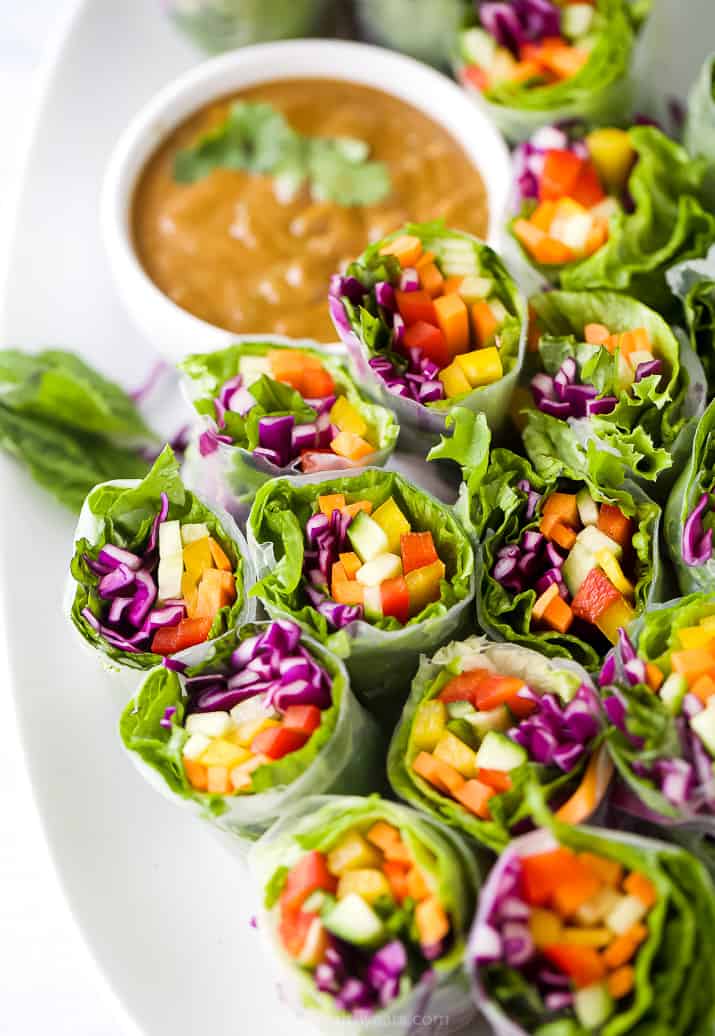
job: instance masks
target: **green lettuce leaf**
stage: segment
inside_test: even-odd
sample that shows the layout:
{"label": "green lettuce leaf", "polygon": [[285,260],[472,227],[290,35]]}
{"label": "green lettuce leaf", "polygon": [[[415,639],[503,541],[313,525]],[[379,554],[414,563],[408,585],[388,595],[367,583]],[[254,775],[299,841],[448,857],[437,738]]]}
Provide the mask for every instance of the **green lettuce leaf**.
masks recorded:
{"label": "green lettuce leaf", "polygon": [[[277,891],[285,877],[285,867],[291,867],[308,850],[329,851],[345,833],[355,828],[364,831],[380,820],[396,826],[414,858],[418,861],[450,919],[453,936],[447,952],[431,964],[434,973],[432,983],[407,984],[399,997],[390,1003],[388,1024],[394,1019],[428,1013],[449,1014],[451,1024],[469,1020],[473,1012],[466,973],[462,968],[467,932],[473,914],[477,888],[480,878],[474,856],[455,833],[416,811],[373,795],[367,798],[329,796],[312,798],[288,811],[251,851],[249,865],[257,884],[264,892],[259,928],[281,970],[281,988],[296,1007],[306,1009],[318,1024],[321,1017],[341,1018],[344,1031],[354,1036],[363,1031],[363,1023],[353,1021],[340,1012],[333,997],[318,992],[311,974],[293,963],[281,949],[274,903]],[[382,1011],[374,1019],[379,1022]]]}
{"label": "green lettuce leaf", "polygon": [[232,563],[235,579],[236,601],[218,612],[211,627],[209,640],[221,636],[236,625],[246,606],[245,586],[246,562],[241,552],[242,538],[234,524],[230,536],[223,525],[230,520],[227,515],[221,520],[189,490],[185,488],[179,473],[179,466],[171,448],[166,446],[144,480],[129,483],[109,482],[96,486],[86,499],[75,536],[74,551],[70,567],[72,581],[71,621],[87,643],[122,665],[145,670],[162,662],[162,657],[149,651],[131,654],[110,646],[90,625],[81,613],[87,606],[100,620],[107,605],[98,595],[99,576],[88,567],[87,558],[96,559],[103,545],[109,543],[141,554],[145,547],[154,517],[159,511],[161,494],[166,493],[169,503],[168,520],[178,520],[182,523],[205,523]]}
{"label": "green lettuce leaf", "polygon": [[[231,654],[240,642],[263,631],[268,624],[245,624],[211,644],[202,646],[202,659],[179,675],[160,666],[151,670],[122,714],[119,729],[123,744],[144,773],[147,767],[160,777],[160,788],[167,797],[182,800],[223,828],[240,837],[255,839],[282,815],[284,808],[310,794],[333,792],[370,792],[379,789],[382,781],[379,763],[383,745],[380,732],[352,695],[344,666],[336,657],[306,637],[301,643],[331,678],[332,705],[321,713],[321,724],[301,749],[255,769],[251,789],[228,796],[199,792],[188,782],[182,761],[183,748],[189,736],[184,725],[189,698],[185,683],[186,678],[217,672],[226,672]],[[170,729],[160,725],[167,707],[175,707]],[[359,742],[360,754],[349,749]]]}
{"label": "green lettuce leaf", "polygon": [[[314,637],[345,658],[353,687],[364,703],[394,709],[401,705],[421,654],[433,651],[462,631],[467,620],[467,608],[473,594],[474,562],[472,547],[450,508],[391,471],[368,469],[362,473],[341,478],[304,476],[293,479],[275,479],[258,490],[248,523],[248,536],[260,578],[253,590],[272,616],[289,615]],[[332,634],[326,619],[310,605],[303,586],[304,530],[307,520],[317,509],[317,497],[326,493],[344,493],[348,503],[365,498],[376,508],[392,496],[415,530],[431,530],[438,555],[446,565],[446,578],[442,581],[440,598],[402,626],[392,616],[369,623],[360,621],[350,628]]]}
{"label": "green lettuce leaf", "polygon": [[704,157],[709,163],[706,184],[706,193],[711,206],[715,203],[715,55],[710,55],[705,61],[689,93],[684,131],[684,144],[691,155]]}
{"label": "green lettuce leaf", "polygon": [[432,659],[422,658],[410,695],[390,744],[388,756],[388,777],[395,793],[404,800],[495,851],[499,851],[507,845],[516,826],[530,817],[530,805],[526,791],[532,780],[538,781],[548,799],[557,794],[566,798],[578,785],[588,761],[586,755],[568,775],[530,762],[510,773],[513,784],[512,790],[490,799],[491,820],[481,820],[450,797],[444,795],[412,771],[412,764],[421,749],[413,740],[413,727],[420,705],[438,696],[445,684],[455,675],[479,665],[480,659],[492,663],[499,674],[523,677],[532,689],[540,694],[553,693],[569,701],[582,684],[595,690],[586,670],[567,659],[549,663],[542,655],[529,649],[501,644],[492,646],[485,640],[474,637],[460,644],[453,643],[439,651]]}
{"label": "green lettuce leaf", "polygon": [[682,303],[691,345],[703,364],[707,380],[708,399],[712,399],[715,394],[715,246],[713,244],[704,258],[681,263],[668,270],[667,279],[672,292],[679,298]]}
{"label": "green lettuce leaf", "polygon": [[158,439],[145,423],[134,403],[122,389],[85,363],[79,356],[66,351],[48,350],[33,354],[13,349],[0,350],[0,447],[23,463],[36,481],[72,510],[79,511],[86,495],[96,484],[112,477],[142,477],[149,466],[140,448],[157,447]]}

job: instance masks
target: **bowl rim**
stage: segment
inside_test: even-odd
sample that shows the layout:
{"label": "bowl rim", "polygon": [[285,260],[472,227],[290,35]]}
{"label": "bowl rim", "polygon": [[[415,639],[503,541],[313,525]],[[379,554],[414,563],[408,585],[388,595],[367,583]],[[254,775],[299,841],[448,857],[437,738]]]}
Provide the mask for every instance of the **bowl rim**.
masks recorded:
{"label": "bowl rim", "polygon": [[[200,340],[234,339],[237,334],[192,314],[166,295],[143,267],[134,244],[131,223],[132,204],[139,177],[156,149],[181,123],[213,101],[252,86],[289,79],[336,79],[378,89],[421,111],[451,134],[481,175],[488,199],[488,230],[484,240],[496,249],[508,199],[511,160],[504,137],[457,82],[418,60],[385,48],[357,41],[305,38],[249,45],[203,61],[167,83],[133,116],[114,146],[106,166],[100,194],[100,228],[112,275],[122,298],[141,290],[154,307],[163,307],[166,320],[181,321],[186,335]],[[488,162],[479,161],[482,151],[488,152]],[[258,330],[250,335],[270,333]],[[456,116],[466,116],[461,124]]]}

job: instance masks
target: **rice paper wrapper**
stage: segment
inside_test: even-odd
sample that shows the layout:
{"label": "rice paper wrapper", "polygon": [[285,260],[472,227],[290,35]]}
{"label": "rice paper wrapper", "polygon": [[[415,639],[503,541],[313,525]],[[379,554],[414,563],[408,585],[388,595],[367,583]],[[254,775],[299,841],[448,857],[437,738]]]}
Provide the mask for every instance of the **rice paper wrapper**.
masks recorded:
{"label": "rice paper wrapper", "polygon": [[715,203],[715,54],[711,54],[704,62],[688,96],[683,142],[688,151],[693,155],[707,158],[711,166],[706,179],[708,198],[711,205]]}
{"label": "rice paper wrapper", "polygon": [[[68,622],[77,634],[77,642],[97,661],[99,670],[111,680],[113,696],[122,707],[136,690],[142,672],[156,665],[159,656],[151,656],[151,660],[147,661],[147,652],[136,658],[123,651],[119,658],[110,654],[98,644],[91,643],[77,627],[73,617],[73,611],[78,585],[71,572],[66,579],[62,603],[62,610]],[[252,621],[257,614],[257,602],[249,593],[256,580],[255,568],[245,539],[232,517],[218,506],[206,503],[206,508],[211,511],[222,528],[227,538],[231,540],[241,561],[243,596],[237,620],[238,625]],[[103,518],[92,511],[88,497],[83,504],[74,533],[73,544],[84,538],[95,544],[104,531]],[[188,648],[168,657],[180,667],[196,665],[203,660],[203,653],[213,641]],[[128,489],[135,488],[140,485],[141,479],[128,480],[110,480],[100,486]]]}
{"label": "rice paper wrapper", "polygon": [[681,301],[683,308],[691,345],[701,360],[707,380],[707,398],[711,400],[715,393],[715,245],[712,245],[704,257],[679,263],[668,270],[667,278],[670,289]]}
{"label": "rice paper wrapper", "polygon": [[[197,412],[190,444],[185,454],[182,475],[187,486],[205,499],[212,501],[229,513],[243,528],[257,490],[268,480],[278,477],[292,477],[300,473],[297,460],[287,467],[280,467],[242,446],[222,441],[223,429],[219,428],[213,416]],[[354,462],[337,455],[324,455],[322,474],[352,471],[371,466],[381,467],[387,463],[397,443],[399,428],[391,411],[368,400],[361,392],[348,367],[348,358],[341,344],[324,346],[310,340],[295,340],[280,336],[238,336],[233,346],[221,352],[227,354],[242,346],[246,347],[249,355],[262,356],[271,348],[289,348],[312,353],[321,360],[350,402],[361,411],[378,440],[378,447],[362,461]],[[198,367],[202,357],[196,354],[183,362],[182,390],[192,408],[206,397],[205,379],[190,373],[192,366]],[[215,353],[206,355],[207,363],[216,358]]]}
{"label": "rice paper wrapper", "polygon": [[[241,853],[286,812],[311,795],[334,794],[369,794],[383,786],[384,739],[374,720],[360,705],[353,694],[345,667],[341,661],[312,638],[302,635],[301,642],[330,675],[337,713],[329,719],[334,724],[328,738],[315,750],[309,741],[303,748],[266,768],[267,779],[279,782],[258,793],[227,796],[198,792],[191,787],[183,772],[181,749],[186,737],[182,726],[174,722],[169,733],[159,725],[166,707],[186,700],[184,674],[158,667],[148,674],[125,709],[119,726],[124,747],[138,771],[164,798],[202,818],[234,838],[236,850]],[[230,651],[237,642],[236,634],[230,633],[223,638],[195,648],[191,666],[210,663],[217,651]],[[260,622],[242,626],[243,636],[254,635],[266,629],[271,623]],[[309,750],[309,758],[304,764],[299,757]]]}
{"label": "rice paper wrapper", "polygon": [[[452,516],[451,509],[426,491],[407,483],[442,514],[457,542],[462,581],[466,580],[467,588],[462,597],[446,609],[441,605],[439,611],[418,622],[411,622],[399,629],[385,630],[363,620],[354,621],[326,637],[325,645],[345,661],[353,688],[360,701],[372,712],[394,726],[407,694],[410,682],[418,666],[421,653],[432,653],[444,644],[465,634],[470,629],[474,584],[474,555],[466,533]],[[253,511],[247,529],[248,544],[256,570],[256,580],[260,581],[276,569],[278,560],[272,543],[257,541]],[[261,603],[272,618],[290,618],[315,636],[316,630],[306,622],[306,614],[315,610],[305,607],[298,613],[262,594]],[[335,478],[323,479],[319,476],[305,475],[291,480],[290,484],[298,488],[306,486],[335,486]],[[349,482],[380,474],[380,469],[368,469],[342,479],[344,489],[350,490]],[[401,478],[397,473],[386,472],[385,477]]]}
{"label": "rice paper wrapper", "polygon": [[[251,851],[248,861],[259,903],[258,928],[284,1000],[302,1017],[330,1036],[411,1036],[462,1031],[475,1015],[466,972],[463,968],[464,942],[473,913],[475,897],[480,878],[475,859],[458,836],[442,825],[407,807],[373,796],[367,798],[323,796],[311,798],[291,810],[267,832]],[[274,913],[265,906],[266,884],[279,867],[293,865],[305,851],[295,839],[300,838],[336,835],[362,821],[370,823],[381,819],[396,826],[416,844],[421,843],[438,858],[433,868],[444,904],[450,903],[450,913],[455,931],[455,944],[445,959],[436,962],[417,985],[368,1019],[360,1020],[338,1011],[331,996],[318,992],[309,974],[297,966],[284,950],[278,938]]]}
{"label": "rice paper wrapper", "polygon": [[[692,854],[675,845],[635,834],[603,828],[573,827],[553,823],[513,841],[499,858],[482,889],[466,955],[475,1001],[497,1036],[527,1036],[528,1030],[508,1015],[503,1005],[494,999],[487,988],[488,966],[476,964],[485,929],[489,929],[492,911],[500,897],[506,870],[515,856],[527,856],[551,851],[561,844],[580,852],[601,854],[645,875],[655,886],[659,897],[648,916],[649,937],[641,946],[635,962],[635,989],[624,1009],[611,1016],[600,1031],[605,1034],[628,1033],[710,1033],[715,1017],[715,1008],[709,991],[715,978],[715,963],[712,953],[715,913],[715,894],[705,868]],[[577,1036],[584,1031],[575,1019],[554,1019],[552,1025],[541,1024],[537,1031],[562,1036]]]}
{"label": "rice paper wrapper", "polygon": [[[511,820],[480,820],[447,796],[425,791],[421,780],[413,775],[406,762],[411,731],[419,705],[427,699],[435,680],[444,673],[453,675],[478,668],[492,668],[500,675],[518,677],[538,694],[552,694],[565,704],[574,698],[580,687],[585,687],[593,694],[594,704],[598,701],[595,685],[584,668],[568,658],[547,659],[543,654],[523,646],[506,643],[494,643],[483,637],[473,636],[460,643],[454,642],[441,649],[431,659],[423,656],[411,692],[391,741],[388,756],[388,780],[399,797],[494,851],[501,851],[510,841],[512,828],[522,828],[531,815],[528,792],[531,780],[540,780],[540,775],[532,763],[511,775],[520,800],[511,806]],[[590,753],[585,753],[573,771],[554,778],[542,787],[547,797],[559,796],[564,802],[578,784],[592,753],[601,751],[598,737]],[[599,776],[599,798],[591,815],[604,808],[613,768],[604,753]]]}
{"label": "rice paper wrapper", "polygon": [[[454,402],[446,399],[436,406],[425,406],[410,398],[399,396],[391,392],[369,364],[371,353],[366,343],[349,321],[333,318],[336,330],[348,353],[360,384],[371,397],[395,413],[401,430],[399,444],[400,450],[423,455],[437,443],[448,427],[447,418],[457,405],[484,414],[492,433],[499,435],[508,425],[510,400],[518,383],[525,356],[528,322],[526,299],[505,264],[491,247],[473,235],[448,229],[441,223],[429,224],[408,224],[407,232],[418,235],[427,249],[434,249],[438,257],[440,244],[452,240],[471,242],[477,255],[488,267],[483,271],[498,280],[502,292],[507,294],[520,322],[520,330],[512,366],[497,382],[475,389],[463,396],[455,397]],[[371,253],[398,234],[393,234],[369,248]]]}

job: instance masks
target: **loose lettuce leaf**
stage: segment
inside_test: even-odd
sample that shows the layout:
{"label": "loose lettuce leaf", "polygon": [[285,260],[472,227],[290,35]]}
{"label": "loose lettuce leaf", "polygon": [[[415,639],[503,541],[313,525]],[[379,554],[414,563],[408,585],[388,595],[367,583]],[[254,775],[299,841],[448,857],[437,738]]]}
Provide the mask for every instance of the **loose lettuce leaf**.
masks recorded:
{"label": "loose lettuce leaf", "polygon": [[232,564],[235,577],[236,601],[217,612],[208,639],[219,637],[235,626],[245,606],[244,576],[245,562],[239,550],[238,529],[229,535],[215,514],[184,486],[179,473],[179,466],[171,449],[167,445],[143,481],[128,484],[109,482],[96,486],[87,497],[80,520],[80,528],[86,524],[96,530],[91,537],[83,535],[76,537],[70,571],[75,584],[70,616],[75,627],[88,643],[111,658],[133,668],[146,669],[162,662],[161,656],[148,652],[129,654],[110,646],[89,624],[81,613],[87,606],[100,619],[107,604],[97,595],[99,578],[88,566],[85,556],[95,559],[104,543],[108,543],[141,553],[145,547],[154,517],[159,511],[161,494],[166,492],[169,502],[168,520],[180,520],[182,524],[204,522],[221,546]]}
{"label": "loose lettuce leaf", "polygon": [[675,263],[703,255],[715,238],[715,218],[707,203],[705,184],[707,164],[704,160],[691,158],[683,148],[652,126],[636,126],[629,130],[629,137],[638,157],[628,182],[628,193],[634,205],[633,212],[623,211],[611,217],[609,240],[590,257],[557,267],[537,266],[526,251],[519,246],[522,257],[529,266],[536,268],[544,279],[569,291],[615,291],[626,293],[664,313],[673,309],[673,300],[666,281],[666,270]]}
{"label": "loose lettuce leaf", "polygon": [[[588,477],[599,485],[617,486],[624,477],[656,483],[656,490],[664,491],[687,455],[694,429],[691,421],[703,412],[705,392],[703,371],[699,361],[688,344],[678,338],[659,315],[633,298],[608,292],[577,292],[550,291],[531,298],[542,332],[539,349],[540,366],[552,375],[569,355],[577,361],[582,382],[594,385],[601,395],[615,395],[619,402],[611,413],[592,417],[562,420],[534,409],[528,411],[523,435],[526,448],[538,472],[549,480],[562,473],[574,477]],[[664,362],[665,376],[643,378],[627,391],[619,391],[617,358],[604,349],[580,342],[586,323],[604,323],[613,333],[643,327],[648,331],[655,355]]]}
{"label": "loose lettuce leaf", "polygon": [[511,790],[490,800],[491,820],[480,820],[454,800],[440,793],[413,771],[412,764],[420,749],[413,741],[412,732],[417,712],[421,704],[436,697],[453,676],[479,665],[482,658],[492,663],[499,674],[523,677],[537,693],[554,693],[569,700],[582,684],[594,688],[586,671],[566,658],[549,664],[540,653],[521,647],[490,644],[485,640],[474,637],[461,643],[452,643],[430,659],[423,657],[400,721],[393,735],[388,756],[388,777],[395,793],[411,804],[496,852],[508,845],[513,829],[530,817],[530,805],[526,790],[533,779],[540,783],[548,800],[557,795],[564,799],[575,789],[588,762],[586,755],[569,775],[531,762],[511,772],[513,786]]}
{"label": "loose lettuce leaf", "polygon": [[[260,767],[254,772],[252,790],[225,796],[199,792],[187,780],[182,761],[183,746],[188,738],[184,723],[189,698],[185,685],[186,677],[225,671],[231,654],[239,642],[264,630],[265,624],[245,624],[203,649],[204,659],[180,675],[159,666],[150,671],[120,719],[120,736],[132,758],[159,774],[165,795],[187,801],[202,814],[238,836],[254,839],[281,815],[286,806],[310,794],[332,791],[374,791],[380,786],[381,778],[378,761],[382,745],[377,729],[352,696],[344,667],[338,659],[311,640],[304,639],[303,644],[331,677],[332,705],[321,713],[321,724],[301,749]],[[170,729],[160,726],[166,707],[175,706]],[[348,748],[359,740],[361,749],[357,759]]]}
{"label": "loose lettuce leaf", "polygon": [[390,1003],[388,1024],[394,1024],[394,1019],[414,1017],[415,1013],[448,1014],[453,1025],[467,1021],[473,1012],[465,974],[462,969],[467,931],[473,912],[480,875],[473,855],[455,833],[412,809],[374,796],[366,798],[325,796],[309,799],[290,810],[251,851],[249,866],[259,886],[268,897],[259,920],[259,927],[280,969],[281,989],[296,1008],[307,1009],[318,1023],[321,1017],[340,1018],[346,1032],[353,1036],[364,1031],[362,1022],[349,1019],[337,1009],[334,998],[317,991],[311,974],[296,966],[281,949],[274,906],[276,891],[284,877],[284,868],[292,866],[307,850],[327,851],[351,828],[366,830],[379,819],[395,826],[432,885],[451,922],[453,938],[448,951],[431,965],[433,972],[431,979],[410,987]]}
{"label": "loose lettuce leaf", "polygon": [[111,477],[142,477],[149,466],[139,447],[156,446],[158,440],[145,423],[132,400],[120,387],[89,366],[77,355],[66,351],[48,350],[33,354],[13,349],[0,350],[0,447],[25,464],[36,481],[72,510],[79,511],[83,500],[94,485]]}
{"label": "loose lettuce leaf", "polygon": [[[715,489],[715,401],[712,401],[697,425],[691,453],[674,486],[665,507],[664,526],[666,544],[675,569],[679,587],[683,594],[708,590],[715,586],[715,556],[702,564],[694,566],[686,564],[683,551],[684,525],[703,493],[712,493]],[[715,515],[711,504],[703,518],[703,530],[715,529]]]}
{"label": "loose lettuce leaf", "polygon": [[[367,704],[378,702],[390,707],[400,705],[416,667],[420,653],[433,651],[459,633],[467,620],[466,609],[473,593],[474,559],[470,542],[449,508],[390,470],[369,469],[357,475],[323,479],[311,476],[275,479],[258,490],[248,521],[248,535],[260,578],[252,592],[259,597],[271,615],[287,614],[301,624],[306,631],[345,658],[353,686]],[[348,502],[369,499],[375,508],[392,496],[408,518],[414,531],[429,530],[433,534],[436,550],[446,566],[446,578],[442,582],[440,600],[431,604],[403,627],[391,616],[372,623],[360,621],[336,633],[331,633],[326,619],[309,604],[302,583],[305,523],[317,509],[317,496],[326,493],[344,493]]]}

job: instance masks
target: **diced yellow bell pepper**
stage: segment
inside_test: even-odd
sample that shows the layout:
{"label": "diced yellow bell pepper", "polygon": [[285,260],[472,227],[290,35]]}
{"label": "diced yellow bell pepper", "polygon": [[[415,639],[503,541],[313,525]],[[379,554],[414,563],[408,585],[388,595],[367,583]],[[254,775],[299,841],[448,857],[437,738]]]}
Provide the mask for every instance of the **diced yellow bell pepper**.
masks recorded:
{"label": "diced yellow bell pepper", "polygon": [[388,880],[382,871],[376,868],[361,868],[346,871],[340,878],[337,890],[337,899],[339,900],[352,893],[357,894],[371,905],[379,898],[385,896],[392,897],[391,889]]}
{"label": "diced yellow bell pepper", "polygon": [[715,636],[715,614],[709,615],[700,620],[700,626],[710,631],[713,636]]}
{"label": "diced yellow bell pepper", "polygon": [[198,583],[203,572],[214,567],[209,542],[209,537],[204,537],[188,544],[183,547],[183,560],[185,569]]}
{"label": "diced yellow bell pepper", "polygon": [[445,730],[434,750],[433,755],[450,765],[466,778],[473,777],[476,771],[476,754],[473,750],[450,731]]}
{"label": "diced yellow bell pepper", "polygon": [[331,442],[330,447],[335,454],[346,458],[352,461],[358,461],[374,452],[374,447],[362,437],[346,431],[340,431]]}
{"label": "diced yellow bell pepper", "polygon": [[387,537],[388,543],[387,551],[400,556],[401,536],[410,533],[411,526],[408,520],[395,501],[393,497],[389,497],[370,517],[382,528]]}
{"label": "diced yellow bell pepper", "polygon": [[472,387],[462,369],[455,361],[439,372],[438,377],[442,383],[447,398],[453,398],[464,394],[470,392]]}
{"label": "diced yellow bell pepper", "polygon": [[715,630],[709,629],[702,625],[694,627],[688,627],[682,628],[677,631],[681,646],[685,649],[707,647],[715,638]]}
{"label": "diced yellow bell pepper", "polygon": [[333,849],[328,853],[327,864],[331,873],[340,878],[346,871],[379,868],[382,861],[381,853],[373,846],[357,831],[353,830],[344,835]]}
{"label": "diced yellow bell pepper", "polygon": [[620,627],[626,627],[636,617],[636,612],[624,598],[620,598],[607,608],[599,617],[595,623],[598,628],[611,643],[616,644],[618,640],[618,631]]}
{"label": "diced yellow bell pepper", "polygon": [[262,765],[272,762],[267,756],[260,754],[250,754],[248,759],[238,765],[231,770],[230,777],[234,790],[244,790],[250,787],[252,783],[252,773]]}
{"label": "diced yellow bell pepper", "polygon": [[613,933],[606,927],[598,928],[566,927],[562,929],[559,942],[565,944],[599,949],[607,946],[613,939]]}
{"label": "diced yellow bell pepper", "polygon": [[595,557],[596,563],[603,571],[609,580],[618,591],[628,597],[633,597],[635,592],[633,585],[627,578],[623,572],[619,562],[611,552],[605,549],[601,549],[596,552]]}
{"label": "diced yellow bell pepper", "polygon": [[499,380],[503,375],[503,368],[498,348],[494,346],[489,347],[458,355],[455,359],[455,363],[460,366],[467,379],[472,387],[478,387],[490,384]]}
{"label": "diced yellow bell pepper", "polygon": [[197,614],[196,610],[198,597],[198,584],[194,573],[190,573],[185,571],[182,577],[181,588],[182,596],[186,604],[188,618],[194,618]]}
{"label": "diced yellow bell pepper", "polygon": [[248,748],[254,739],[259,733],[268,728],[280,726],[279,721],[269,718],[248,721],[239,725],[236,730],[231,736],[231,740],[235,741],[239,745]]}
{"label": "diced yellow bell pepper", "polygon": [[418,615],[429,603],[439,600],[441,580],[445,578],[446,569],[443,562],[439,559],[431,564],[408,572],[405,577],[407,585],[409,598],[410,616]]}
{"label": "diced yellow bell pepper", "polygon": [[554,912],[546,909],[532,908],[528,922],[530,931],[535,947],[539,949],[551,945],[558,944],[561,940],[562,925],[560,917]]}
{"label": "diced yellow bell pepper", "polygon": [[428,751],[432,751],[446,730],[447,714],[445,705],[442,701],[434,699],[422,703],[417,709],[413,723],[411,737],[412,744],[417,748]]}
{"label": "diced yellow bell pepper", "polygon": [[349,432],[361,437],[365,437],[367,430],[367,425],[363,417],[357,409],[351,404],[345,396],[338,396],[330,412],[330,420],[334,424],[342,431]]}
{"label": "diced yellow bell pepper", "polygon": [[218,766],[223,766],[230,769],[246,761],[252,755],[247,749],[221,738],[214,738],[198,760],[207,767]]}
{"label": "diced yellow bell pepper", "polygon": [[627,131],[614,128],[602,128],[593,131],[586,136],[585,142],[600,179],[607,191],[620,194],[625,185],[636,155]]}
{"label": "diced yellow bell pepper", "polygon": [[321,512],[328,517],[331,517],[334,509],[340,510],[345,507],[346,502],[344,494],[326,494],[318,497],[318,505]]}

